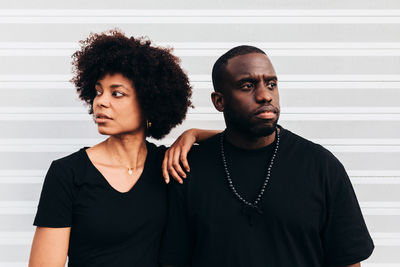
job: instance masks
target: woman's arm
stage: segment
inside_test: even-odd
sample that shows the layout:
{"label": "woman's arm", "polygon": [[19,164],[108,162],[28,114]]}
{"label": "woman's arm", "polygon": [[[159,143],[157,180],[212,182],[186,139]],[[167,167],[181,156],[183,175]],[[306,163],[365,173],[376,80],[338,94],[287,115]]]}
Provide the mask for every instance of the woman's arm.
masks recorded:
{"label": "woman's arm", "polygon": [[66,262],[68,250],[70,233],[70,227],[60,228],[37,227],[35,233],[33,240],[29,262],[29,267],[64,267]]}
{"label": "woman's arm", "polygon": [[197,142],[203,141],[221,132],[220,130],[211,130],[193,129],[195,128],[184,131],[166,152],[164,158],[162,166],[163,175],[166,183],[169,183],[170,179],[170,175],[182,185],[183,181],[181,177],[186,178],[185,171],[181,170],[180,161],[187,172],[189,172],[190,168],[187,159],[187,155],[194,143]]}

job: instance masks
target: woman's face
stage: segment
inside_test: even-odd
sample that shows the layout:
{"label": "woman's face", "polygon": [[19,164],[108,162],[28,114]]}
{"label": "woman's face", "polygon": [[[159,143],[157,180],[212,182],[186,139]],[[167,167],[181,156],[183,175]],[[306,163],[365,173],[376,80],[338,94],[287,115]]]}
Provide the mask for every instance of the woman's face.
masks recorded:
{"label": "woman's face", "polygon": [[116,73],[112,75],[108,74],[101,79],[97,81],[95,88],[97,94],[93,102],[93,109],[95,121],[98,126],[99,133],[107,135],[132,134],[136,132],[144,131],[144,121],[134,86],[132,81],[121,74]]}

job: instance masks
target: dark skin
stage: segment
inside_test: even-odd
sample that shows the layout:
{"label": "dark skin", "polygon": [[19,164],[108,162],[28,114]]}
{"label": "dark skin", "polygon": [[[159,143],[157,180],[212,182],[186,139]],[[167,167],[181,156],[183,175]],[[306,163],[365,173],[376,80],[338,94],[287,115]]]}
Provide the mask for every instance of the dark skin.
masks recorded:
{"label": "dark skin", "polygon": [[241,148],[254,149],[264,147],[272,143],[275,138],[275,134],[274,130],[280,114],[279,95],[277,83],[277,76],[273,67],[270,61],[266,55],[259,53],[252,53],[232,58],[227,62],[223,85],[220,92],[216,92],[212,93],[212,102],[217,110],[224,113],[225,120],[227,128],[226,133],[227,140],[234,145]]}
{"label": "dark skin", "polygon": [[[259,53],[252,53],[231,58],[227,63],[225,77],[222,87],[219,92],[212,93],[212,101],[216,109],[224,114],[226,125],[226,137],[229,142],[238,147],[249,149],[255,149],[267,146],[273,142],[275,138],[275,129],[278,121],[280,112],[279,97],[277,82],[277,76],[273,67],[270,61],[266,55]],[[167,265],[163,265],[163,267],[187,267],[189,266]],[[360,262],[346,267],[361,267]]]}

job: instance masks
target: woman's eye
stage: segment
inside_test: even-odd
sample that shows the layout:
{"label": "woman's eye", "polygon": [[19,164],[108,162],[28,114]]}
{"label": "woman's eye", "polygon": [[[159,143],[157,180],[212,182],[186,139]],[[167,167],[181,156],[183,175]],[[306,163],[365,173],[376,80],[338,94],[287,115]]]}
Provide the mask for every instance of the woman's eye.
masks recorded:
{"label": "woman's eye", "polygon": [[118,97],[124,96],[124,94],[118,91],[114,91],[112,94],[113,96]]}
{"label": "woman's eye", "polygon": [[98,90],[96,90],[96,96],[98,96],[102,94],[102,92]]}

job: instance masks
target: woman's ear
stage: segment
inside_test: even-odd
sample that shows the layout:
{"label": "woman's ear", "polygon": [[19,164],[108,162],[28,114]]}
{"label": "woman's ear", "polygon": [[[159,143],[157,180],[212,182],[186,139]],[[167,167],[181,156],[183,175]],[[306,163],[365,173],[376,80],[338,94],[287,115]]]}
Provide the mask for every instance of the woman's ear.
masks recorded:
{"label": "woman's ear", "polygon": [[224,110],[224,97],[222,93],[218,92],[213,92],[211,95],[212,101],[214,105],[214,106],[219,112],[223,112]]}

